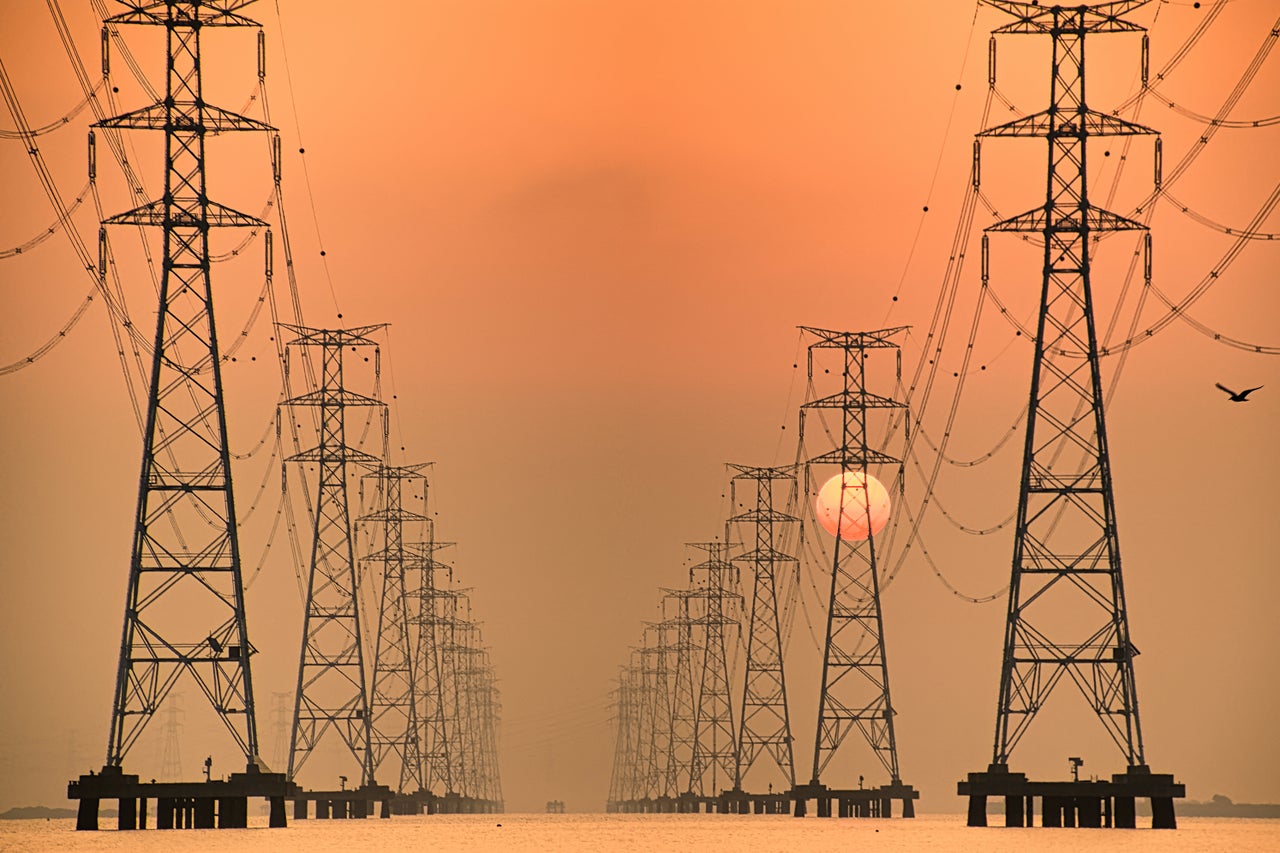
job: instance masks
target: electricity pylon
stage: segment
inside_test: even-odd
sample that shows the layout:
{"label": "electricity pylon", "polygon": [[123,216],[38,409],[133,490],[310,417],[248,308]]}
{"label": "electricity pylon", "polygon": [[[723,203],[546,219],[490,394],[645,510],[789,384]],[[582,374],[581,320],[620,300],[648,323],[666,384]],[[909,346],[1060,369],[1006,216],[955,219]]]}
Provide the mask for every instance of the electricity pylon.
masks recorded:
{"label": "electricity pylon", "polygon": [[129,11],[105,19],[104,24],[138,24],[164,27],[167,50],[165,96],[159,103],[102,121],[95,127],[164,131],[165,175],[163,197],[103,220],[103,225],[157,226],[163,229],[163,261],[128,587],[106,765],[117,769],[180,679],[192,678],[244,755],[247,766],[258,769],[259,749],[243,593],[242,567],[226,428],[226,414],[210,274],[209,231],[221,227],[264,227],[267,223],[209,199],[206,186],[205,140],[208,135],[236,131],[273,131],[273,127],[204,102],[200,34],[205,28],[259,26],[236,12],[243,3],[166,0],[131,4]]}
{"label": "electricity pylon", "polygon": [[732,557],[731,562],[749,567],[754,582],[748,628],[746,662],[734,778],[736,791],[742,791],[743,779],[761,753],[768,753],[781,772],[788,789],[795,785],[794,761],[782,651],[782,640],[776,578],[779,568],[794,569],[798,559],[777,549],[777,528],[798,521],[795,517],[775,508],[775,487],[781,486],[780,504],[785,507],[795,502],[797,486],[794,468],[761,468],[730,464],[735,473],[730,482],[731,507],[738,508],[738,486],[750,483],[755,493],[752,508],[733,515],[728,522],[743,527],[748,535],[726,539],[753,542],[753,547]]}
{"label": "electricity pylon", "polygon": [[669,747],[664,788],[676,795],[692,793],[693,758],[696,740],[696,695],[693,672],[696,653],[699,649],[694,640],[690,603],[695,591],[664,589],[663,609],[665,629],[675,635],[672,649],[675,654],[675,666],[672,683]]}
{"label": "electricity pylon", "polygon": [[428,523],[428,539],[412,544],[412,566],[420,571],[417,593],[417,612],[410,619],[418,625],[416,661],[418,685],[415,692],[420,702],[421,735],[420,740],[423,770],[422,789],[434,792],[438,785],[442,794],[455,792],[451,757],[450,736],[451,702],[447,700],[452,680],[445,645],[455,613],[456,592],[447,586],[452,578],[452,567],[446,562],[439,560],[436,555],[454,543],[436,541],[432,532],[435,525]]}
{"label": "electricity pylon", "polygon": [[[1137,650],[1131,642],[1123,586],[1091,277],[1091,249],[1101,233],[1146,230],[1144,225],[1092,204],[1087,188],[1089,138],[1155,134],[1151,129],[1088,108],[1085,93],[1085,37],[1090,34],[1144,32],[1141,27],[1120,17],[1148,0],[1122,0],[1090,6],[1042,7],[1002,0],[984,1],[1016,19],[993,32],[1051,35],[1050,106],[1045,110],[980,132],[979,137],[1039,138],[1047,141],[1047,193],[1043,205],[990,226],[987,231],[1037,234],[1043,244],[1043,267],[1019,495],[992,762],[986,774],[972,774],[959,793],[970,795],[969,824],[986,825],[986,794],[1006,795],[1006,823],[1020,826],[1035,793],[1044,793],[1044,822],[1092,825],[1134,826],[1134,796],[1151,796],[1154,827],[1174,827],[1173,798],[1185,795],[1169,774],[1151,774],[1145,762],[1133,665]],[[1108,783],[1027,783],[1025,775],[1009,773],[1009,757],[1065,676],[1083,696],[1125,758],[1128,769]],[[1067,784],[1071,791],[1036,787]],[[987,271],[985,234],[983,274]]]}
{"label": "electricity pylon", "polygon": [[310,566],[297,687],[288,776],[294,781],[325,735],[333,730],[359,766],[362,785],[373,785],[374,761],[369,698],[361,629],[361,613],[348,490],[351,464],[374,466],[382,459],[347,444],[346,410],[355,407],[372,408],[385,418],[385,405],[379,400],[350,391],[344,386],[343,363],[344,350],[379,346],[370,336],[384,325],[344,329],[319,329],[281,324],[282,328],[297,335],[288,347],[315,347],[321,350],[321,383],[318,389],[285,401],[282,406],[291,408],[308,407],[320,409],[318,445],[290,457],[287,461],[313,464],[319,471]]}
{"label": "electricity pylon", "polygon": [[382,565],[381,588],[370,698],[370,723],[374,775],[392,755],[399,759],[398,792],[410,793],[423,789],[422,764],[416,690],[417,680],[406,585],[406,567],[412,555],[405,549],[404,530],[406,524],[421,526],[427,522],[427,515],[406,509],[402,500],[405,481],[415,482],[425,490],[424,464],[401,466],[380,464],[361,479],[374,483],[379,506],[357,520],[381,527],[381,546],[366,555],[363,560]]}
{"label": "electricity pylon", "polygon": [[[821,774],[853,730],[859,730],[896,787],[901,783],[883,625],[875,533],[858,542],[835,536],[827,545],[822,532],[813,531],[818,551],[830,576],[825,646],[811,786],[819,786]],[[800,448],[804,454],[806,439],[830,432],[834,447],[803,459],[805,494],[811,499],[821,485],[815,477],[862,471],[901,483],[901,461],[870,445],[870,416],[903,411],[906,404],[867,391],[867,358],[872,350],[892,350],[899,365],[898,346],[891,339],[907,327],[866,332],[839,332],[805,327],[803,331],[814,339],[807,351],[809,382],[813,388],[815,353],[825,349],[838,352],[842,362],[840,390],[802,405],[800,420]],[[805,428],[810,417],[819,417],[824,429]],[[806,519],[815,527],[812,507],[806,502]],[[833,429],[826,424],[827,411],[838,421]],[[894,476],[888,478],[881,469],[889,469]]]}
{"label": "electricity pylon", "polygon": [[691,779],[691,791],[698,796],[719,796],[721,787],[735,778],[736,750],[726,638],[727,629],[739,624],[732,611],[740,596],[738,592],[738,568],[727,560],[727,544],[719,542],[692,543],[692,547],[704,551],[707,558],[690,568],[691,598],[699,602],[701,611],[690,621],[700,628],[704,643],[694,733]]}
{"label": "electricity pylon", "polygon": [[[1127,616],[1125,609],[1090,274],[1090,237],[1102,232],[1146,229],[1142,224],[1095,206],[1087,193],[1087,138],[1101,136],[1152,134],[1152,130],[1088,108],[1085,103],[1084,44],[1086,33],[1137,32],[1140,28],[1115,16],[1143,4],[1131,0],[1097,7],[1037,9],[1014,3],[992,4],[1018,19],[995,32],[1052,34],[1051,107],[1044,111],[981,132],[980,137],[1034,137],[1048,140],[1048,193],[1044,205],[989,227],[988,231],[1039,234],[1044,242],[1044,265],[1021,478],[993,763],[1007,764],[1011,753],[1064,674],[1078,686],[1132,766],[1144,763]],[[1086,619],[1082,634],[1067,634],[1057,629],[1063,608]],[[1041,614],[1056,614],[1053,620],[1041,621]]]}

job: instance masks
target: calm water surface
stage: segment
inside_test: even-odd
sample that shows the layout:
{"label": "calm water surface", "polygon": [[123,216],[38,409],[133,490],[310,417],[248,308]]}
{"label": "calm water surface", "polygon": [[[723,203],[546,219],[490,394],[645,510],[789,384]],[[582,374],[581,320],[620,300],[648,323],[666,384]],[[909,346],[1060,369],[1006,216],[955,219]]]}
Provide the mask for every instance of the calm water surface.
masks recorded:
{"label": "calm water surface", "polygon": [[73,820],[33,821],[0,821],[0,852],[45,851],[259,851],[281,853],[292,851],[358,853],[365,851],[505,851],[537,853],[635,851],[757,851],[785,853],[874,853],[878,851],[928,851],[966,853],[1041,851],[1084,853],[1091,851],[1142,851],[1146,853],[1225,853],[1229,851],[1280,851],[1280,820],[1181,818],[1177,831],[1019,828],[969,829],[960,815],[924,815],[913,820],[828,819],[776,816],[689,815],[515,814],[508,815],[395,817],[389,821],[299,821],[280,831],[265,828],[265,818],[253,815],[250,829],[76,833]]}

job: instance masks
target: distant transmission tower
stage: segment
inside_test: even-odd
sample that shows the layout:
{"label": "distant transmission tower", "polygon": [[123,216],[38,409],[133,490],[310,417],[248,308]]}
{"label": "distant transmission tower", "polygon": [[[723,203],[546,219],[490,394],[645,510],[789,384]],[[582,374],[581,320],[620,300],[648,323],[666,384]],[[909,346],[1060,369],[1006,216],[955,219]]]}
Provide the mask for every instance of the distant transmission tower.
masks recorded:
{"label": "distant transmission tower", "polygon": [[[673,675],[670,719],[669,750],[664,788],[676,795],[692,795],[695,742],[697,738],[696,722],[696,696],[693,670],[700,647],[695,645],[690,603],[695,591],[664,589],[663,609],[665,629],[672,633],[671,647],[675,654],[675,666]],[[692,809],[688,801],[682,801],[679,808],[683,811]]]}
{"label": "distant transmission tower", "polygon": [[[750,567],[753,580],[753,591],[748,629],[746,662],[733,789],[741,793],[744,777],[762,753],[768,753],[782,774],[787,788],[795,786],[793,750],[782,651],[782,636],[777,595],[776,574],[780,568],[793,569],[798,559],[777,549],[776,528],[796,522],[797,518],[774,508],[778,504],[785,507],[795,502],[797,485],[794,468],[765,468],[729,465],[735,473],[731,480],[731,507],[738,508],[738,485],[750,484],[754,491],[753,507],[730,517],[730,526],[737,525],[747,532],[740,540],[753,546],[734,556],[732,562]],[[775,485],[786,489],[780,501],[775,501]]]}
{"label": "distant transmission tower", "polygon": [[361,632],[361,615],[348,490],[350,464],[378,465],[381,459],[347,444],[346,410],[357,406],[386,412],[382,401],[354,393],[344,386],[343,357],[347,349],[378,346],[369,335],[384,327],[380,325],[347,329],[316,329],[282,324],[282,328],[298,336],[287,345],[321,349],[322,375],[319,389],[285,401],[283,406],[319,408],[318,446],[290,457],[288,461],[313,464],[319,472],[310,567],[289,762],[289,778],[294,780],[327,732],[333,730],[359,766],[361,785],[374,785],[374,761],[369,698]]}
{"label": "distant transmission tower", "polygon": [[697,707],[691,777],[691,791],[701,797],[719,796],[722,786],[735,779],[736,759],[735,731],[730,693],[730,675],[725,633],[739,624],[733,613],[741,596],[737,591],[739,569],[727,560],[728,544],[719,542],[704,542],[691,545],[706,553],[706,558],[690,569],[692,598],[700,603],[700,613],[691,621],[701,629],[704,642]]}
{"label": "distant transmission tower", "polygon": [[165,719],[165,737],[163,745],[160,778],[171,781],[178,780],[182,778],[181,733],[184,726],[182,718],[186,715],[182,707],[183,694],[177,693],[172,695]]}
{"label": "distant transmission tower", "polygon": [[410,618],[418,624],[418,640],[416,662],[418,686],[415,692],[420,701],[421,736],[420,740],[423,770],[422,787],[424,792],[456,793],[450,738],[452,711],[449,691],[452,680],[445,646],[455,610],[456,594],[448,585],[452,578],[452,567],[437,558],[436,554],[454,544],[434,541],[433,524],[428,524],[429,539],[412,545],[413,556],[411,565],[420,571],[417,613]]}
{"label": "distant transmission tower", "polygon": [[272,131],[271,126],[205,103],[202,84],[200,34],[204,28],[258,26],[224,4],[183,0],[130,4],[130,11],[106,19],[103,24],[142,24],[163,26],[168,41],[165,98],[154,105],[102,121],[96,127],[164,131],[165,173],[163,197],[103,220],[103,225],[155,226],[164,229],[163,262],[129,581],[106,764],[117,769],[176,684],[185,676],[194,680],[255,771],[259,752],[241,566],[218,341],[214,321],[210,275],[209,231],[219,227],[265,227],[267,223],[210,200],[206,187],[205,137],[232,131]]}
{"label": "distant transmission tower", "polygon": [[421,526],[427,522],[426,515],[404,509],[403,491],[406,480],[425,486],[424,465],[390,466],[383,464],[364,476],[363,480],[375,483],[380,505],[376,510],[361,517],[360,521],[375,524],[382,528],[381,547],[368,553],[363,559],[383,566],[370,704],[374,775],[392,755],[399,760],[398,792],[411,793],[423,789],[419,723],[416,692],[417,678],[406,587],[406,567],[411,555],[405,549],[404,530],[406,523]]}
{"label": "distant transmission tower", "polygon": [[[1088,108],[1085,97],[1084,36],[1096,33],[1144,32],[1142,28],[1120,17],[1148,0],[1123,0],[1091,6],[1042,7],[1000,0],[984,1],[1016,19],[995,33],[1047,34],[1053,38],[1049,109],[981,132],[980,137],[1028,137],[1048,141],[1048,192],[1044,205],[991,226],[988,231],[1038,234],[1044,245],[1043,277],[1034,352],[992,764],[960,785],[960,793],[970,795],[969,824],[986,825],[986,795],[1005,795],[1007,824],[1030,823],[1033,796],[1044,795],[1044,825],[1134,826],[1134,796],[1151,796],[1154,827],[1175,827],[1173,799],[1184,795],[1169,775],[1151,775],[1144,756],[1128,623],[1123,588],[1090,275],[1090,251],[1099,234],[1146,227],[1092,204],[1087,191],[1088,138],[1153,134],[1152,130]],[[1010,755],[1064,676],[1076,686],[1123,754],[1129,768],[1110,782],[1028,783],[1024,774],[1009,773]]]}
{"label": "distant transmission tower", "polygon": [[[902,798],[905,817],[913,816],[915,791],[901,783],[883,625],[875,533],[857,542],[834,536],[827,545],[820,530],[804,530],[804,536],[818,536],[816,547],[830,575],[825,644],[812,777],[808,786],[797,786],[796,812],[803,815],[806,796],[817,795],[820,817],[830,808],[820,776],[852,732],[859,731],[889,776],[889,784],[881,788],[885,795],[872,806],[882,808],[894,798]],[[800,451],[807,454],[806,444],[829,432],[831,448],[803,459],[806,505],[827,478],[850,472],[875,475],[879,471],[885,482],[901,482],[901,460],[871,445],[872,415],[888,415],[905,410],[905,404],[867,391],[867,362],[869,353],[878,350],[893,351],[896,371],[900,372],[900,355],[893,337],[906,329],[902,327],[866,332],[840,332],[804,327],[803,331],[813,339],[806,354],[809,385],[814,388],[815,354],[825,349],[838,353],[842,361],[840,390],[804,404],[800,412]],[[821,430],[808,423],[811,417],[818,418]],[[813,522],[812,507],[806,506],[806,517]]]}

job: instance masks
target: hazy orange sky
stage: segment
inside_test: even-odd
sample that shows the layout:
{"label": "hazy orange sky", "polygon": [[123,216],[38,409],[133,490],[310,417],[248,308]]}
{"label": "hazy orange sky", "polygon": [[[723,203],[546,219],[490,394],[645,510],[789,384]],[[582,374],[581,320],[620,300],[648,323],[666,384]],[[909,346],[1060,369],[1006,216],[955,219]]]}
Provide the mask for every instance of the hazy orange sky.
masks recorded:
{"label": "hazy orange sky", "polygon": [[[554,797],[576,812],[603,809],[613,754],[608,692],[644,621],[658,618],[659,589],[685,583],[685,544],[722,531],[727,463],[789,463],[801,383],[797,325],[853,330],[912,324],[903,360],[914,368],[940,287],[986,97],[987,36],[1006,16],[971,2],[883,3],[756,0],[481,0],[360,5],[280,0],[245,10],[266,26],[271,117],[283,133],[285,201],[308,324],[392,323],[383,353],[397,462],[430,461],[441,537],[459,542],[458,574],[472,594],[502,689],[501,767],[508,811],[536,811]],[[1148,759],[1156,772],[1174,772],[1192,797],[1280,802],[1277,650],[1280,369],[1275,357],[1229,349],[1177,322],[1130,354],[1108,415],[1126,585]],[[67,779],[103,763],[136,497],[140,442],[104,310],[96,304],[67,340],[35,365],[0,379],[1,410],[0,807],[62,803]],[[923,791],[923,810],[958,810],[954,782],[989,762],[1005,605],[961,603],[919,562],[909,562],[883,600],[903,778]],[[64,237],[0,262],[0,364],[20,359],[55,332],[91,286]],[[1275,126],[1221,130],[1171,192],[1196,214],[1243,228],[1280,179]],[[299,588],[282,545],[248,590],[248,614],[264,753],[275,754],[272,697],[294,690],[301,616]],[[1024,406],[1032,350],[990,310],[984,316],[974,357],[989,368],[968,380],[951,449],[961,459],[989,450]],[[32,125],[54,121],[81,97],[45,2],[10,0],[0,8],[0,55]],[[1235,0],[1159,89],[1183,108],[1214,115],[1280,14],[1276,0]],[[1254,241],[1190,314],[1213,329],[1253,343],[1280,345],[1280,242]],[[272,418],[279,381],[265,317],[225,372],[232,452],[252,447]],[[1152,221],[1157,286],[1175,298],[1187,294],[1228,250],[1232,240],[1162,202]],[[962,537],[935,512],[923,527],[929,550],[954,585],[977,595],[1008,581],[1012,533]],[[938,498],[969,527],[989,527],[1015,508],[1019,441],[987,465],[945,472]],[[1044,203],[1043,143],[997,139],[983,146],[983,186],[1004,217]],[[54,219],[20,143],[0,138],[0,250],[22,243]],[[213,139],[209,149],[210,195],[256,214],[270,193],[270,168],[263,140]],[[205,44],[207,99],[238,112],[255,87],[252,34],[211,33]],[[1008,36],[1000,38],[999,86],[1023,113],[1046,106],[1048,39]],[[1028,747],[1019,770],[1062,778],[1067,755],[1084,754],[1087,774],[1123,769],[1088,726],[1069,721]],[[1089,105],[1108,112],[1137,87],[1138,36],[1091,38]],[[992,285],[1022,321],[1032,320],[1039,276],[1035,250],[992,236]],[[236,337],[262,284],[258,243],[241,258],[214,268],[222,340]],[[1151,69],[1162,67],[1214,4],[1153,3],[1130,16],[1151,28]],[[68,200],[84,185],[87,111],[39,144]],[[1162,131],[1166,172],[1194,145],[1205,126],[1150,99],[1137,120]],[[978,288],[976,230],[994,219],[980,208],[944,362],[958,365]],[[1231,119],[1280,116],[1280,58],[1273,53]],[[1135,142],[1112,209],[1128,214],[1150,186],[1151,143]],[[88,2],[61,3],[91,76],[97,73],[98,23]],[[133,160],[153,192],[162,180],[159,140],[136,132]],[[262,451],[235,469],[242,512],[260,481],[277,475]],[[99,145],[100,181],[107,214],[127,208],[119,173]],[[233,747],[189,732],[188,776],[206,752],[234,770]],[[134,318],[152,323],[155,298],[140,266],[129,284]],[[159,82],[163,42],[137,26],[133,51]],[[1099,270],[1124,270],[1134,243],[1120,236],[1099,245]],[[244,522],[244,552],[256,562],[274,504]],[[1094,158],[1093,197],[1104,199],[1120,157]],[[1265,387],[1246,405],[1229,404],[1213,383]],[[799,775],[812,754],[809,712],[796,728]],[[1111,311],[1119,284],[1096,276],[1100,312]],[[98,222],[89,202],[75,220],[91,243]],[[817,653],[803,637],[791,646],[801,672]],[[951,370],[925,424],[941,424]],[[124,109],[145,104],[135,85],[120,84]],[[997,103],[989,124],[1014,116]]]}

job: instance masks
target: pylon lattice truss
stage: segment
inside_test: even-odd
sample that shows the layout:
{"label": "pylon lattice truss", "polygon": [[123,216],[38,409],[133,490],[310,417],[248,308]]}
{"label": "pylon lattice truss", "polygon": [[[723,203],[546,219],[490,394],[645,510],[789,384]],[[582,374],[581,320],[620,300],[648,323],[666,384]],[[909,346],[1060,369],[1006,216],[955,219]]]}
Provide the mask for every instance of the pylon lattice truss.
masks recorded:
{"label": "pylon lattice truss", "polygon": [[425,505],[426,479],[421,472],[427,465],[391,466],[381,463],[361,479],[373,485],[377,503],[374,510],[360,517],[357,521],[374,526],[373,547],[364,557],[365,563],[382,567],[373,672],[370,697],[372,759],[374,776],[390,758],[398,763],[398,792],[414,792],[424,789],[416,687],[418,683],[410,620],[407,569],[413,555],[406,549],[404,538],[406,524],[421,529],[427,522],[426,514],[405,509],[403,495],[406,483],[421,490]]}
{"label": "pylon lattice truss", "polygon": [[1100,231],[1145,230],[1145,226],[1092,204],[1086,180],[1089,138],[1155,134],[1151,129],[1088,108],[1085,96],[1085,34],[1143,31],[1119,16],[1143,4],[1145,0],[1051,9],[987,1],[1017,19],[994,32],[1044,34],[1052,36],[1052,66],[1049,109],[981,132],[980,137],[1044,138],[1048,151],[1048,193],[1043,205],[990,226],[987,231],[1039,234],[1043,241],[1043,273],[1017,515],[1009,603],[992,763],[1005,766],[1015,748],[1064,676],[1081,692],[1131,766],[1145,765],[1133,667],[1134,647],[1130,640],[1122,579],[1092,291],[1090,246]]}
{"label": "pylon lattice truss", "polygon": [[[798,518],[774,507],[795,505],[797,485],[794,466],[783,468],[762,468],[731,464],[730,506],[739,508],[738,488],[749,483],[755,493],[751,507],[730,517],[726,541],[748,543],[752,546],[733,555],[730,562],[750,568],[753,588],[748,626],[746,662],[734,778],[736,791],[743,791],[743,780],[761,754],[768,754],[783,776],[787,790],[795,785],[794,759],[783,661],[781,624],[777,590],[778,570],[795,571],[798,559],[778,549],[779,527],[794,525]],[[774,495],[779,485],[784,494]],[[732,535],[736,526],[742,532]]]}
{"label": "pylon lattice truss", "polygon": [[[160,130],[165,134],[164,196],[103,220],[102,257],[106,257],[105,225],[157,226],[163,229],[163,266],[144,433],[144,443],[123,630],[106,764],[118,768],[171,691],[184,676],[194,681],[250,764],[257,768],[259,750],[247,628],[218,339],[214,319],[208,239],[210,228],[267,224],[209,199],[206,187],[205,139],[210,132],[274,130],[270,126],[204,102],[202,87],[200,34],[205,27],[257,27],[256,23],[235,13],[242,4],[170,1],[138,4],[103,23],[155,25],[165,29],[167,56],[165,97],[159,103],[97,123],[98,128]],[[106,260],[98,266],[105,290]]]}
{"label": "pylon lattice truss", "polygon": [[327,734],[333,731],[360,768],[361,785],[373,785],[374,766],[370,708],[361,627],[361,611],[348,488],[352,464],[377,466],[385,454],[385,445],[377,456],[347,444],[346,417],[347,408],[372,408],[385,421],[385,406],[380,400],[350,391],[344,385],[344,351],[379,346],[370,335],[384,327],[380,325],[346,329],[317,329],[281,324],[281,328],[298,336],[288,346],[320,349],[321,379],[320,388],[283,402],[287,409],[302,407],[319,409],[319,433],[317,446],[291,456],[289,462],[308,463],[318,470],[314,526],[288,774],[294,780]]}
{"label": "pylon lattice truss", "polygon": [[[812,501],[824,481],[847,472],[864,472],[888,482],[902,483],[902,461],[872,446],[870,434],[877,414],[882,419],[905,410],[905,404],[867,391],[867,364],[869,353],[880,350],[894,353],[896,375],[900,381],[900,353],[892,338],[907,327],[865,332],[840,332],[804,327],[803,331],[814,340],[807,349],[809,388],[815,388],[815,356],[830,350],[840,357],[840,386],[835,392],[808,401],[801,407],[799,441],[805,493],[801,549],[819,577],[830,577],[823,665],[811,785],[821,785],[821,775],[854,730],[859,731],[895,786],[900,778],[882,615],[875,533],[858,542],[825,535],[817,523]],[[821,441],[828,435],[827,449],[808,447]],[[837,421],[833,429],[827,421],[828,415]]]}

